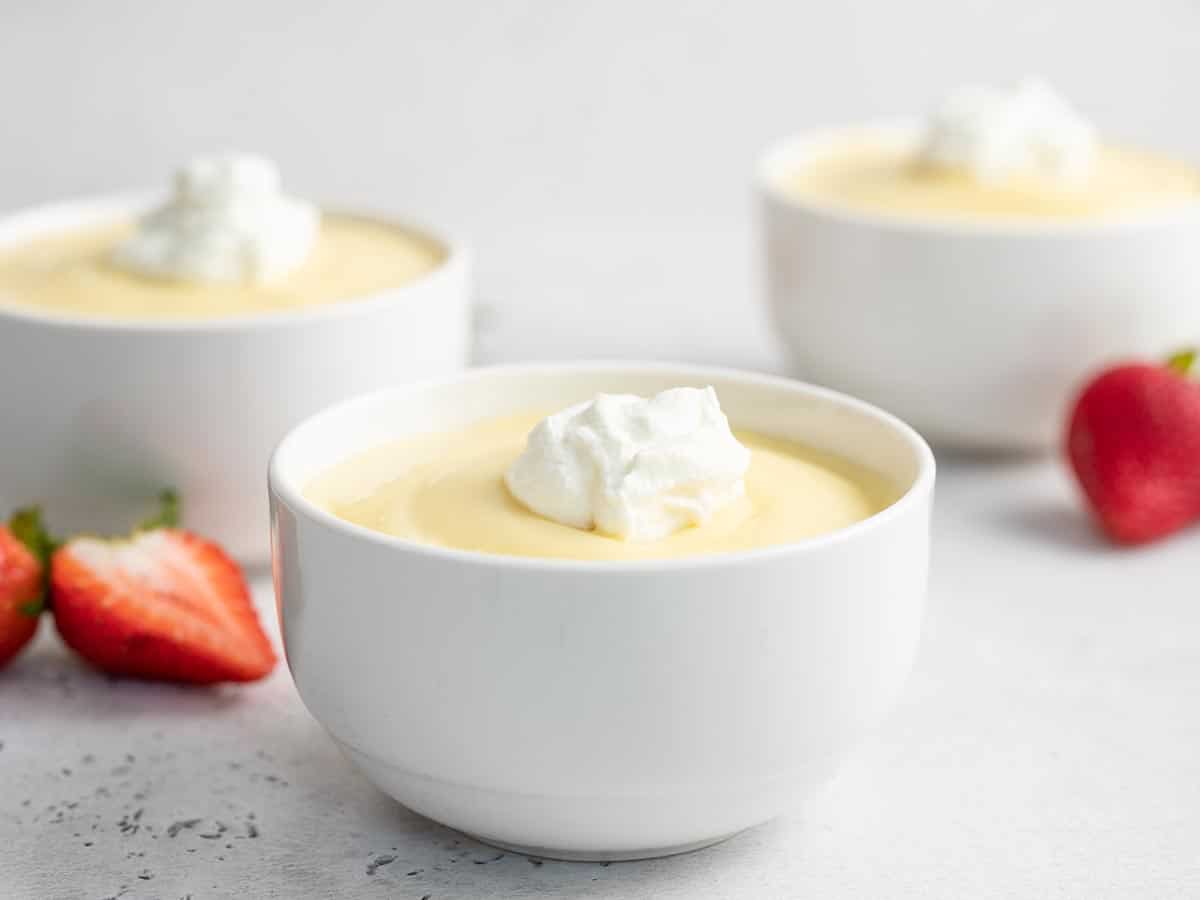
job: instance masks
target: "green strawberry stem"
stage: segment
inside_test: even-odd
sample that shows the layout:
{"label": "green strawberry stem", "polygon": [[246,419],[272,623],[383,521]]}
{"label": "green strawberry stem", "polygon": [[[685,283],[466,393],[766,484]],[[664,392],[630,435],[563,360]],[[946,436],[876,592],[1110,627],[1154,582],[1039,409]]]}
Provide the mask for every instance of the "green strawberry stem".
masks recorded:
{"label": "green strawberry stem", "polygon": [[25,616],[36,617],[49,606],[45,574],[48,569],[50,557],[62,542],[49,534],[44,525],[40,507],[32,506],[18,509],[13,514],[8,524],[10,532],[29,549],[42,567],[42,587],[38,595],[19,607],[20,612]]}
{"label": "green strawberry stem", "polygon": [[1198,354],[1196,349],[1187,349],[1176,352],[1167,358],[1166,365],[1168,368],[1182,375],[1186,375],[1190,374],[1197,359]]}
{"label": "green strawberry stem", "polygon": [[159,494],[159,508],[156,513],[144,520],[136,527],[135,531],[147,531],[165,528],[174,528],[178,526],[181,518],[180,502],[178,494],[173,489],[166,489]]}
{"label": "green strawberry stem", "polygon": [[22,507],[14,512],[8,524],[9,529],[14,536],[23,543],[43,566],[48,564],[50,557],[61,541],[51,536],[45,528],[40,507],[39,506]]}

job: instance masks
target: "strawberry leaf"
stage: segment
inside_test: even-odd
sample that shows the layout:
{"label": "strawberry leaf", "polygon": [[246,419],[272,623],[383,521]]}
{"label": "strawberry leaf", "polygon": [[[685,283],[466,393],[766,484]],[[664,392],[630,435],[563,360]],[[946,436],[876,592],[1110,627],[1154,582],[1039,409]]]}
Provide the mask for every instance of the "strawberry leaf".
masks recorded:
{"label": "strawberry leaf", "polygon": [[1193,349],[1186,349],[1173,354],[1166,360],[1166,366],[1170,369],[1182,375],[1188,375],[1192,370],[1197,359],[1197,350]]}
{"label": "strawberry leaf", "polygon": [[177,493],[171,489],[166,489],[159,494],[159,509],[155,514],[142,521],[134,531],[147,531],[165,528],[174,528],[178,526],[180,521],[180,501]]}
{"label": "strawberry leaf", "polygon": [[49,606],[45,573],[48,569],[50,558],[62,542],[49,534],[44,525],[40,507],[32,506],[18,509],[13,514],[8,524],[9,531],[18,540],[25,545],[41,566],[41,585],[37,595],[19,607],[20,614],[35,618]]}
{"label": "strawberry leaf", "polygon": [[43,566],[47,564],[50,557],[61,542],[50,535],[44,527],[40,507],[34,506],[19,509],[15,511],[8,524],[10,532],[27,547]]}

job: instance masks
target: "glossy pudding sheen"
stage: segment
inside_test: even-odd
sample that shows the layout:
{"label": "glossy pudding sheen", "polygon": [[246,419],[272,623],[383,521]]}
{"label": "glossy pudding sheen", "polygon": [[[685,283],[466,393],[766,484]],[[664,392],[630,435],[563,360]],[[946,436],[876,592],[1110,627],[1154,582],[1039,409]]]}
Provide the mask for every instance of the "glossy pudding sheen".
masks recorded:
{"label": "glossy pudding sheen", "polygon": [[447,250],[434,240],[396,226],[352,216],[324,214],[315,248],[302,265],[278,281],[262,284],[196,283],[137,274],[118,267],[110,261],[114,248],[134,232],[134,222],[122,222],[36,238],[22,244],[0,248],[0,306],[32,308],[49,314],[120,319],[198,319],[242,316],[285,311],[362,298],[406,284],[430,272],[444,260]]}
{"label": "glossy pudding sheen", "polygon": [[889,506],[901,493],[882,476],[846,460],[798,444],[755,433],[736,432],[737,439],[752,451],[744,496],[719,511],[706,522],[655,541],[628,541],[563,525],[529,511],[510,495],[503,474],[523,450],[527,435],[545,413],[488,419],[456,431],[412,438],[376,447],[342,461],[314,479],[304,491],[308,499],[336,516],[369,529],[426,544],[494,554],[584,560],[629,560],[674,558],[747,550],[784,544],[824,534],[859,522]]}
{"label": "glossy pudding sheen", "polygon": [[994,182],[981,182],[964,171],[934,168],[921,162],[913,142],[848,137],[831,145],[778,179],[778,187],[786,194],[804,202],[824,206],[907,217],[937,217],[953,219],[1070,220],[1111,219],[1186,207],[1200,202],[1200,172],[1193,166],[1149,153],[1115,148],[1100,148],[1091,171],[1078,181],[1057,184],[1035,174],[1020,174]]}

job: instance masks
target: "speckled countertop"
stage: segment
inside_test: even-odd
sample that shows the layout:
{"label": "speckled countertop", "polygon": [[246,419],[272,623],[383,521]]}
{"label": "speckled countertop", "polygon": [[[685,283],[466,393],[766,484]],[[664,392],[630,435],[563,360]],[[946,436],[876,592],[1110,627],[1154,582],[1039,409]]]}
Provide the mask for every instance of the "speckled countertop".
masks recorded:
{"label": "speckled countertop", "polygon": [[[1052,461],[984,465],[943,460],[935,525],[935,560],[926,636],[916,673],[896,714],[807,809],[710,849],[673,859],[604,865],[534,860],[493,850],[407,812],[366,783],[343,759],[300,704],[285,668],[255,687],[200,690],[108,680],[74,662],[46,626],[34,648],[0,679],[0,896],[6,898],[400,898],[448,900],[489,897],[694,898],[1194,898],[1200,895],[1200,606],[1195,587],[1200,533],[1130,554],[1099,544],[1079,515],[1065,477]],[[264,612],[272,608],[269,585],[259,577],[255,589]]]}

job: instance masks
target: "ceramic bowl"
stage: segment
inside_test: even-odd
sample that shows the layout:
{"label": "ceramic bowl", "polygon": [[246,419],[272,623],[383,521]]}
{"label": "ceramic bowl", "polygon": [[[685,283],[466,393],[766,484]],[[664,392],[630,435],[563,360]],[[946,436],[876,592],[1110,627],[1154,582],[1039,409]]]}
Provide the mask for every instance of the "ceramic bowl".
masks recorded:
{"label": "ceramic bowl", "polygon": [[[934,460],[925,442],[900,420],[855,399],[799,382],[726,370],[651,364],[562,364],[479,369],[453,378],[375,393],[338,405],[300,424],[280,443],[270,467],[275,585],[287,658],[304,703],[375,785],[418,812],[494,845],[557,858],[612,859],[665,855],[703,846],[773,817],[813,791],[895,702],[912,664],[920,633],[926,581]],[[603,391],[650,394],[675,385],[714,385],[734,425],[808,443],[873,468],[903,488],[902,498],[876,516],[828,535],[778,547],[670,561],[598,562],[529,559],[437,548],[377,533],[336,518],[304,498],[309,479],[349,455],[387,441],[519,411],[562,408]]]}
{"label": "ceramic bowl", "polygon": [[[163,487],[174,487],[184,498],[187,525],[221,543],[243,562],[264,563],[269,555],[268,518],[263,478],[270,452],[289,426],[337,399],[398,382],[449,373],[465,365],[469,348],[469,262],[466,248],[428,231],[447,247],[446,261],[430,274],[402,287],[364,298],[296,311],[196,321],[112,319],[55,315],[11,306],[0,308],[0,417],[4,425],[4,452],[0,454],[0,511],[40,501],[52,526],[60,532],[121,530],[144,516]],[[144,197],[117,197],[38,208],[0,219],[0,249],[39,236],[136,215],[153,201]]]}
{"label": "ceramic bowl", "polygon": [[1141,355],[1162,356],[1200,334],[1200,203],[1174,211],[1107,221],[1075,222],[954,221],[844,210],[798,199],[781,186],[788,176],[850,139],[876,141],[906,148],[914,146],[920,132],[911,122],[812,133],[780,142],[767,151],[759,166],[757,184],[765,258],[765,285],[776,324],[801,377],[857,394],[908,419],[935,443],[982,450],[1041,450],[1057,444],[1064,426],[1066,405],[1084,377],[1116,358]]}

